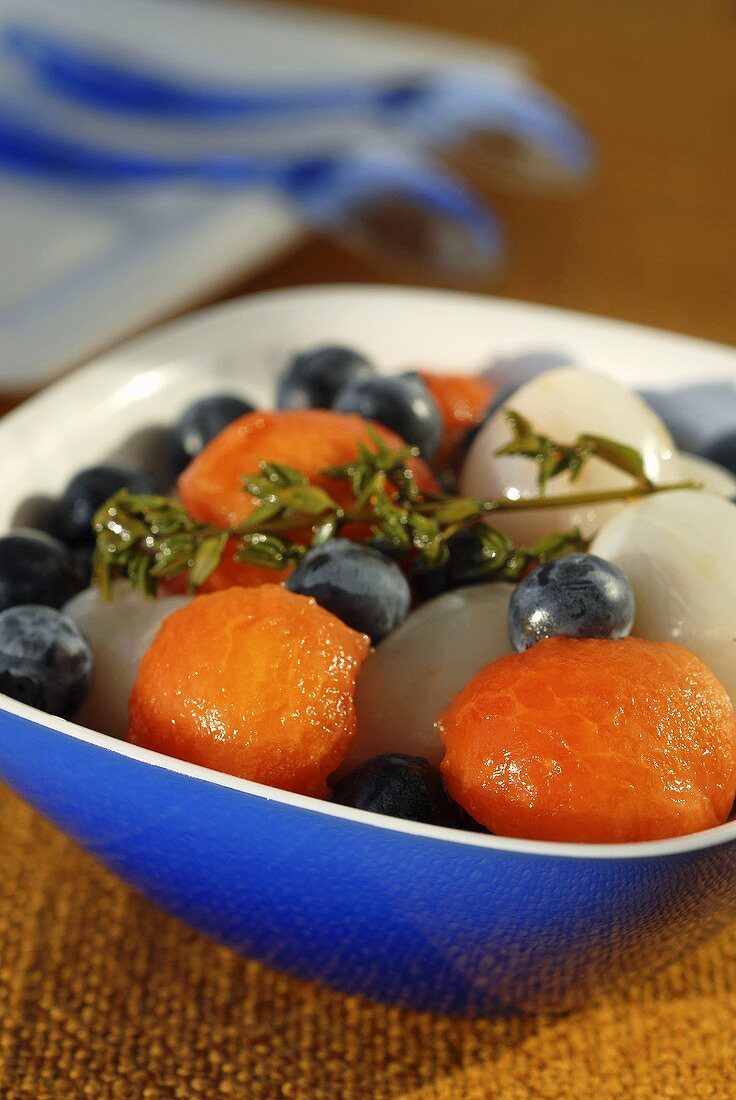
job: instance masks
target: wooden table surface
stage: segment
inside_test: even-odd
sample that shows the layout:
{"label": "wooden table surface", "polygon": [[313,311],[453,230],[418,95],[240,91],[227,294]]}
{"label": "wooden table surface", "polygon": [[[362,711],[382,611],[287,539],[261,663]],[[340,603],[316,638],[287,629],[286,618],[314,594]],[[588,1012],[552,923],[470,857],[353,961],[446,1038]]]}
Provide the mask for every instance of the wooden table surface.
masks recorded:
{"label": "wooden table surface", "polygon": [[[581,194],[554,198],[493,194],[492,200],[508,229],[510,256],[505,274],[475,288],[484,292],[618,317],[736,344],[736,216],[736,3],[730,0],[402,0],[317,0],[316,7],[407,22],[512,45],[533,55],[543,82],[575,106],[599,142],[600,164],[594,183]],[[370,268],[316,239],[263,274],[234,288],[235,293],[305,283],[399,281],[392,273]]]}

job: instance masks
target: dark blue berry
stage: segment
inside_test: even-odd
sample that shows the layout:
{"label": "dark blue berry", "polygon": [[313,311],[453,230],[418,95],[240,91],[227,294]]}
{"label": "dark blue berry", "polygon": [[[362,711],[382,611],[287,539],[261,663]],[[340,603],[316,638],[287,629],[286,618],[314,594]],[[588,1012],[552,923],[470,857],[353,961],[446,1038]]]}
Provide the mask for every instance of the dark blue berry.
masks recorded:
{"label": "dark blue berry", "polygon": [[173,428],[174,438],[184,455],[191,459],[201,452],[208,443],[218,435],[231,423],[256,409],[251,403],[237,396],[225,394],[216,394],[199,400],[188,407]]}
{"label": "dark blue berry", "polygon": [[30,529],[57,537],[58,501],[56,497],[41,495],[35,495],[26,498],[18,505],[13,514],[10,526],[13,530],[24,529]]}
{"label": "dark blue berry", "polygon": [[372,376],[376,369],[365,356],[353,349],[340,346],[325,346],[296,355],[289,363],[279,379],[277,387],[277,408],[286,409],[331,408],[339,392],[347,385],[360,379]]}
{"label": "dark blue berry", "polygon": [[157,465],[158,480],[165,488],[166,493],[175,487],[179,476],[189,464],[191,460],[189,455],[182,448],[175,432],[171,429],[162,444],[160,459]]}
{"label": "dark blue berry", "polygon": [[340,393],[333,407],[338,411],[355,413],[379,423],[390,429],[407,442],[420,448],[425,458],[429,460],[434,456],[442,437],[442,422],[438,406],[421,377],[414,371],[397,376],[364,378],[346,386]]}
{"label": "dark blue berry", "polygon": [[702,450],[703,457],[723,467],[736,476],[736,431],[732,431],[719,437]]}
{"label": "dark blue berry", "polygon": [[433,567],[428,567],[422,558],[418,558],[412,565],[410,572],[413,590],[416,598],[422,602],[435,598],[449,589],[448,578],[449,574],[448,563]]}
{"label": "dark blue berry", "polygon": [[551,636],[562,635],[578,638],[599,638],[618,639],[627,636],[633,624],[635,608],[634,594],[628,579],[618,567],[594,555],[575,553],[554,560],[537,568],[516,585],[509,604],[509,635],[512,646],[520,652]]}
{"label": "dark blue berry", "polygon": [[147,494],[156,492],[156,486],[150,475],[139,470],[130,469],[115,465],[99,465],[82,470],[72,478],[62,495],[59,504],[57,527],[60,537],[72,547],[90,545],[96,540],[92,525],[93,516],[102,504],[117,491],[127,488],[136,493]]}
{"label": "dark blue berry", "polygon": [[462,809],[447,795],[438,770],[423,758],[399,754],[385,754],[374,757],[355,768],[337,782],[332,791],[332,801],[339,804],[426,824],[459,827],[465,824]]}
{"label": "dark blue berry", "polygon": [[80,582],[76,566],[69,549],[55,538],[40,531],[18,530],[0,538],[0,611],[17,605],[32,603],[56,608],[60,607],[84,585]]}
{"label": "dark blue berry", "polygon": [[285,584],[291,591],[314,598],[322,606],[354,629],[369,636],[375,645],[402,622],[408,613],[411,600],[409,585],[399,566],[374,548],[342,539],[333,539],[323,546],[310,549]]}
{"label": "dark blue berry", "polygon": [[154,424],[138,430],[126,438],[113,456],[108,456],[108,462],[115,464],[119,461],[123,464],[142,470],[149,474],[156,486],[158,492],[165,494],[170,493],[179,475],[190,462],[190,456],[184,452],[177,438],[173,427],[160,424]]}
{"label": "dark blue berry", "polygon": [[76,624],[67,616],[52,608],[30,605],[23,605],[0,612],[0,691],[19,701],[60,717],[71,717],[84,701],[91,682],[93,663],[90,647]]}
{"label": "dark blue berry", "polygon": [[77,581],[78,591],[91,586],[92,581],[92,566],[94,554],[94,546],[85,546],[75,548],[70,551]]}

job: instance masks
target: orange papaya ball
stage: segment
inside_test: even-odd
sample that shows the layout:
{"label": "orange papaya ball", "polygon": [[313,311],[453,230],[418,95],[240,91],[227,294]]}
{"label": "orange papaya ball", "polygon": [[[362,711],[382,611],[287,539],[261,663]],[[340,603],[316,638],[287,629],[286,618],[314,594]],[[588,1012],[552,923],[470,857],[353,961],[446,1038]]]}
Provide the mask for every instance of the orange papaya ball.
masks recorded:
{"label": "orange papaya ball", "polygon": [[451,463],[464,434],[471,427],[481,421],[494,396],[495,388],[491,382],[479,376],[444,374],[420,371],[420,375],[438,405],[442,421],[443,433],[437,460],[442,464]]}
{"label": "orange papaya ball", "polygon": [[552,637],[521,653],[507,656],[486,666],[469,682],[439,718],[439,728],[447,750],[440,766],[450,794],[477,820],[497,834],[542,840],[599,843],[645,841],[686,834],[724,823],[736,797],[736,719],[726,691],[707,666],[678,644],[630,638],[615,640]]}
{"label": "orange papaya ball", "polygon": [[327,776],[339,765],[354,735],[356,724],[353,696],[357,671],[369,651],[369,641],[309,599],[268,583],[255,588],[235,587],[200,597],[165,619],[154,641],[142,658],[130,699],[128,738],[134,744],[224,772],[299,793],[325,795]]}
{"label": "orange papaya ball", "polygon": [[[345,464],[357,457],[359,440],[374,449],[368,430],[369,425],[392,449],[402,446],[404,442],[390,430],[355,415],[317,409],[249,413],[229,425],[196,456],[179,478],[178,489],[181,500],[189,513],[198,520],[223,526],[235,526],[253,511],[258,504],[243,488],[242,476],[257,472],[260,459],[295,467],[324,489],[342,506],[349,506],[352,496],[348,482],[323,477],[320,472],[324,468]],[[417,458],[408,462],[421,488],[434,491],[437,487],[431,471],[423,461]]]}

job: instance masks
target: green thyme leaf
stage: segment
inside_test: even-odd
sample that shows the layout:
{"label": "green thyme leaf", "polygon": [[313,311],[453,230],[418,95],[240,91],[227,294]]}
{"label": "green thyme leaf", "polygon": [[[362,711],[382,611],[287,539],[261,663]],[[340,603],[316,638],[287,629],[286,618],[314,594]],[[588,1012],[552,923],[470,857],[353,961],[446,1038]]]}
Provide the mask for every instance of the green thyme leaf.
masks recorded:
{"label": "green thyme leaf", "polygon": [[305,548],[275,534],[255,532],[242,536],[235,554],[235,561],[268,568],[281,569],[298,562],[304,552]]}
{"label": "green thyme leaf", "polygon": [[531,559],[535,559],[540,563],[551,560],[569,553],[582,551],[586,550],[589,544],[583,537],[579,526],[567,532],[555,533],[546,536],[527,548],[526,552]]}
{"label": "green thyme leaf", "polygon": [[336,535],[339,528],[339,517],[336,512],[317,523],[313,528],[313,533],[310,545],[314,547],[323,545]]}
{"label": "green thyme leaf", "polygon": [[408,552],[412,544],[411,532],[409,525],[409,514],[406,508],[399,505],[385,494],[376,499],[375,505],[376,519],[374,530],[379,546],[383,546],[388,548],[392,557],[398,552],[404,554]]}
{"label": "green thyme leaf", "polygon": [[260,461],[259,467],[264,477],[274,486],[278,488],[286,488],[290,486],[303,485],[308,484],[308,478],[301,472],[295,468],[288,465],[265,461]]}
{"label": "green thyme leaf", "polygon": [[640,481],[647,481],[644,468],[643,458],[640,452],[625,444],[598,435],[585,434],[580,437],[580,441],[588,447],[590,453],[630,475]]}
{"label": "green thyme leaf", "polygon": [[305,484],[295,485],[279,491],[278,500],[289,512],[300,513],[310,516],[316,516],[328,511],[334,511],[339,507],[325,490],[318,486]]}
{"label": "green thyme leaf", "polygon": [[256,507],[238,526],[236,530],[239,532],[246,532],[252,530],[258,530],[265,524],[269,523],[279,517],[284,513],[284,506],[278,502],[273,501],[269,503],[263,502],[259,503]]}
{"label": "green thyme leaf", "polygon": [[195,553],[189,573],[189,585],[191,589],[195,589],[206,583],[220,564],[228,538],[228,533],[223,533],[206,538],[201,541]]}
{"label": "green thyme leaf", "polygon": [[435,521],[442,526],[464,525],[480,517],[481,511],[478,502],[469,498],[456,497],[440,501],[432,512]]}

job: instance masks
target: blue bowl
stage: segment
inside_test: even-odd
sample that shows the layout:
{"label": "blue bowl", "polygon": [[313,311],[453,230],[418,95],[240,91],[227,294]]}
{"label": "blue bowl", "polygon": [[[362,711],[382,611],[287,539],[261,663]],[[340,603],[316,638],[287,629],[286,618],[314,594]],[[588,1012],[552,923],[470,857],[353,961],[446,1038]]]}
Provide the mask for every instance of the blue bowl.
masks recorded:
{"label": "blue bowl", "polygon": [[[294,974],[347,991],[414,1008],[476,1014],[512,1011],[564,1010],[688,951],[731,919],[736,911],[736,821],[694,836],[643,844],[609,846],[540,843],[420,826],[286,793],[151,753],[0,697],[0,777],[120,877],[196,928],[237,950]],[[539,345],[640,385],[708,378],[722,382],[736,378],[736,355],[728,349],[569,314],[436,292],[337,289],[284,293],[233,304],[168,328],[76,374],[22,407],[0,424],[0,449],[8,485],[17,486],[17,498],[0,519],[9,525],[25,497],[57,492],[75,468],[126,447],[140,447],[148,426],[172,419],[193,397],[227,387],[266,401],[278,365],[295,348],[334,340],[362,347],[381,362],[482,365],[491,349],[506,358]]]}

